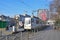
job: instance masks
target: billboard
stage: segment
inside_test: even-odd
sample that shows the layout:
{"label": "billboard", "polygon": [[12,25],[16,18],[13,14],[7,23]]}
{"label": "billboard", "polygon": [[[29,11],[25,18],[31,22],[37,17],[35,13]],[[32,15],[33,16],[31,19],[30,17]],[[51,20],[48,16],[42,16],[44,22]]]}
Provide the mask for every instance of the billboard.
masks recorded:
{"label": "billboard", "polygon": [[44,10],[40,9],[42,10],[38,10],[38,16],[41,20],[46,21],[47,19],[47,14],[46,16],[47,12],[48,11]]}

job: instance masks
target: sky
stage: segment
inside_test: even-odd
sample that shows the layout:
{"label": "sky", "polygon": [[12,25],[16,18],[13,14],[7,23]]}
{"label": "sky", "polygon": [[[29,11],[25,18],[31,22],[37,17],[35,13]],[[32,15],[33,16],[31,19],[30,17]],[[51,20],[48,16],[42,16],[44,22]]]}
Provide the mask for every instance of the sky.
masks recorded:
{"label": "sky", "polygon": [[[49,9],[49,4],[50,4],[52,0],[0,0],[0,14],[6,15],[7,16],[11,16],[11,17],[17,14],[22,14],[27,13],[25,14],[31,15],[33,10],[44,9]],[[36,13],[33,15],[38,15]],[[26,12],[25,13],[25,11],[26,11]]]}

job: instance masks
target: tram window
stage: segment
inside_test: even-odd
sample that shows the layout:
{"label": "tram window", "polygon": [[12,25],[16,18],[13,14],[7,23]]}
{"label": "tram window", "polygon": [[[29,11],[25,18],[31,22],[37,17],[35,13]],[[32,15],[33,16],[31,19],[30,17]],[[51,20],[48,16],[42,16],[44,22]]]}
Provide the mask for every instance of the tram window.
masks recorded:
{"label": "tram window", "polygon": [[25,21],[25,24],[30,24],[31,23],[30,19],[29,21]]}
{"label": "tram window", "polygon": [[31,22],[34,22],[34,19],[31,19]]}

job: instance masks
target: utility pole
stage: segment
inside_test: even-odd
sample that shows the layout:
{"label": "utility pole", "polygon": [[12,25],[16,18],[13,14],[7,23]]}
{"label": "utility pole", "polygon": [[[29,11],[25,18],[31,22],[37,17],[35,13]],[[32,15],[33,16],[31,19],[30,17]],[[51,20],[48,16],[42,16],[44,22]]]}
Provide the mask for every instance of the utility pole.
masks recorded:
{"label": "utility pole", "polygon": [[27,12],[26,9],[25,11],[24,9],[24,16]]}
{"label": "utility pole", "polygon": [[35,15],[33,14],[37,12],[37,10],[33,10],[32,13],[32,15]]}

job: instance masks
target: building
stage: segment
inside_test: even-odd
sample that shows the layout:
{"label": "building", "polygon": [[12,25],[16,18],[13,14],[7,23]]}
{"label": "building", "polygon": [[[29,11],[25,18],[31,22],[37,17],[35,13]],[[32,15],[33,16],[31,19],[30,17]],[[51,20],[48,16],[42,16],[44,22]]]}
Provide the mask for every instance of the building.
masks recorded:
{"label": "building", "polygon": [[7,23],[7,27],[9,25],[13,25],[14,23],[13,19],[14,21],[14,19],[8,16],[2,15],[0,15],[0,21],[6,21]]}

